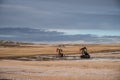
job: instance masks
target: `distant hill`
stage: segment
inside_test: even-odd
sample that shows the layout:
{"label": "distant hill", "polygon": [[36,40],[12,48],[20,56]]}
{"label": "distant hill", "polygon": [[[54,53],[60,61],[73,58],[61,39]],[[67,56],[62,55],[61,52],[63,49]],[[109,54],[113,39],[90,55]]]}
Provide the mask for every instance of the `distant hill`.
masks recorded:
{"label": "distant hill", "polygon": [[0,40],[0,46],[5,47],[18,47],[22,45],[29,45],[34,43],[26,43],[14,41],[4,40]]}

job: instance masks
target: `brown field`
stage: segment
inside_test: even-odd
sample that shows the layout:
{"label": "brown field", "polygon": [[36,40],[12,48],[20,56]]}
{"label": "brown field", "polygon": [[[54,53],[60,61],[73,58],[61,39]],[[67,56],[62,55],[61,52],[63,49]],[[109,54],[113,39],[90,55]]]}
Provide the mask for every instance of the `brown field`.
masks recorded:
{"label": "brown field", "polygon": [[120,80],[120,61],[40,61],[42,62],[36,61],[10,61],[12,60],[6,61],[0,61],[0,73],[1,78],[4,78],[16,80]]}
{"label": "brown field", "polygon": [[[85,46],[88,48],[88,52],[90,53],[92,57],[97,57],[101,58],[100,60],[92,59],[94,60],[89,59],[85,60],[57,60],[51,61],[53,60],[47,61],[27,61],[13,60],[5,59],[8,57],[27,56],[35,55],[40,54],[57,54],[56,51],[56,47],[57,49],[58,45],[23,45],[16,47],[0,47],[0,80],[8,79],[9,80],[120,80],[120,45],[118,44],[105,44],[107,45],[99,44],[87,44],[77,45],[79,44],[74,45],[67,44],[63,47],[60,47],[63,49],[63,53],[66,55],[74,55],[79,56],[80,54],[78,49],[84,46]],[[102,59],[103,58],[111,58],[107,60]]]}
{"label": "brown field", "polygon": [[[0,57],[16,56],[26,56],[40,54],[57,54],[56,51],[56,47],[57,49],[58,45],[22,45],[18,47],[0,47]],[[104,52],[119,51],[120,51],[120,44],[112,45],[113,44],[109,45],[111,44],[104,45],[100,44],[90,44],[76,45],[70,45],[66,44],[65,47],[60,47],[63,49],[63,53],[66,54],[79,54],[79,49],[82,47],[86,46],[88,48],[88,52],[92,54],[93,53]]]}

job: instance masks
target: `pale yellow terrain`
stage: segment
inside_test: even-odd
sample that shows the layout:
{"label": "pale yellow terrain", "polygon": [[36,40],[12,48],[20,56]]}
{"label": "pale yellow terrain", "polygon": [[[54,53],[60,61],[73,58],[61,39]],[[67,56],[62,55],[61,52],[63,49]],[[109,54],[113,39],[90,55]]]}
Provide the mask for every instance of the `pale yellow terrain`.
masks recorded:
{"label": "pale yellow terrain", "polygon": [[85,61],[86,60],[80,61],[16,61],[12,60],[6,61],[8,60],[2,60],[4,61],[0,61],[0,73],[1,78],[5,78],[17,80],[119,80],[120,78],[120,61],[89,61],[91,60]]}
{"label": "pale yellow terrain", "polygon": [[[57,56],[56,47],[57,49],[58,45],[24,45],[17,47],[0,47],[0,58],[3,58],[1,59],[0,60],[0,80],[8,79],[9,80],[120,80],[120,45],[116,44],[112,45],[113,44],[107,45],[89,45],[86,44],[82,45],[72,45],[68,44],[63,47],[60,47],[63,49],[63,53],[66,55],[80,56],[80,54],[79,49],[84,46],[86,46],[88,50],[88,51],[93,59],[74,60],[58,60],[40,61],[23,61],[14,59],[14,60],[7,59],[7,57],[27,56],[41,54],[56,54]],[[99,59],[94,59],[95,58],[101,58]]]}
{"label": "pale yellow terrain", "polygon": [[[29,45],[25,46],[27,45],[23,45],[20,47],[0,47],[0,57],[16,56],[26,56],[30,55],[43,54],[57,54],[56,49],[57,47],[58,49],[58,45]],[[116,51],[120,51],[120,45],[118,44],[113,44],[115,45],[110,44],[104,45],[100,44],[102,45],[98,44],[100,45],[89,45],[91,44],[87,45],[88,44],[80,45],[72,45],[68,44],[70,45],[65,45],[65,47],[60,47],[63,49],[63,53],[66,54],[79,54],[80,52],[79,53],[80,48],[84,47],[85,46],[87,47],[88,51],[90,54],[98,52],[107,52]]]}

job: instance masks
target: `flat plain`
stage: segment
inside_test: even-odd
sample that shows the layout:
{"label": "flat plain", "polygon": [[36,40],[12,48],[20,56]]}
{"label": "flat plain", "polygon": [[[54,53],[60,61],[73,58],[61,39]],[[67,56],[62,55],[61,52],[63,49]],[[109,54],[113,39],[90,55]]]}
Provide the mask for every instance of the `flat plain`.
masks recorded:
{"label": "flat plain", "polygon": [[[36,44],[34,45],[23,45],[11,47],[5,47],[1,46],[0,49],[0,80],[43,80],[120,80],[120,45],[118,44],[65,44],[61,46],[62,45],[54,44]],[[89,52],[91,56],[91,59],[86,59],[68,60],[45,60],[47,61],[41,60],[43,61],[36,60],[32,60],[28,61],[24,60],[17,60],[16,57],[25,57],[38,55],[42,56],[43,54],[46,55],[50,55],[52,54],[57,55],[56,48],[60,47],[63,49],[63,53],[67,56],[78,56],[78,58],[81,54],[79,51],[79,49],[85,46],[86,46],[88,50],[88,54]]]}

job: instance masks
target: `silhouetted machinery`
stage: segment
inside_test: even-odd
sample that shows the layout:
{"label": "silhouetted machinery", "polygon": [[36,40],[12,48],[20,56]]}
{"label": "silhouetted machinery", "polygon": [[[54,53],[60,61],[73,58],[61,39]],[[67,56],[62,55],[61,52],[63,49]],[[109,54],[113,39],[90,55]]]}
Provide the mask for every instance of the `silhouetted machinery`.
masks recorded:
{"label": "silhouetted machinery", "polygon": [[58,56],[61,57],[63,57],[64,56],[62,52],[64,51],[60,48],[58,48],[57,47],[56,52],[58,52]]}
{"label": "silhouetted machinery", "polygon": [[81,48],[80,50],[82,54],[80,57],[83,58],[90,58],[90,56],[88,52],[87,53],[87,48],[85,47]]}
{"label": "silhouetted machinery", "polygon": [[[81,54],[82,53],[80,57],[83,58],[90,58],[90,56],[88,52],[87,53],[87,49],[88,48],[84,47],[80,49]],[[63,50],[61,48],[57,48],[56,51],[57,53],[58,51],[58,57],[64,57]]]}

